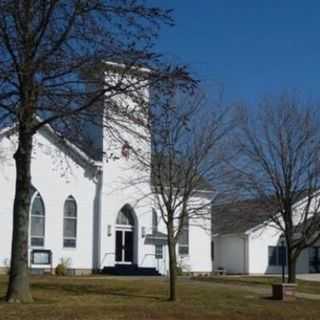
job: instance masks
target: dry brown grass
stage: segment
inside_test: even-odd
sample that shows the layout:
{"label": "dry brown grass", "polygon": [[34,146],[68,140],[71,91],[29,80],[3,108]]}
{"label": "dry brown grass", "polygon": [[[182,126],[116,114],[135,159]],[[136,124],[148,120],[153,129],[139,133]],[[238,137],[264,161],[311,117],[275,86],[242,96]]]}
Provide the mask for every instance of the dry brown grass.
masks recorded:
{"label": "dry brown grass", "polygon": [[[32,290],[35,300],[35,304],[17,305],[8,305],[3,300],[0,304],[0,320],[21,320],[75,320],[86,319],[90,320],[117,319],[190,319],[247,320],[260,319],[264,320],[293,319],[320,319],[320,302],[307,300],[299,300],[289,303],[274,301],[245,290],[225,288],[220,285],[188,281],[179,282],[178,291],[179,298],[177,302],[173,303],[166,301],[167,293],[167,283],[160,279],[141,279],[87,278],[66,277],[62,278],[50,277],[33,277],[32,282]],[[0,295],[4,296],[7,281],[6,277],[0,277]]]}

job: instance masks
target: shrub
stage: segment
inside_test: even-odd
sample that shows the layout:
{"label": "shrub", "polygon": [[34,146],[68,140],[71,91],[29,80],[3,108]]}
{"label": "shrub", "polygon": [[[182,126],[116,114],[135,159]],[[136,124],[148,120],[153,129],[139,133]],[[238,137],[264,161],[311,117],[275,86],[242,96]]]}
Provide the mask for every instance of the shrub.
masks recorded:
{"label": "shrub", "polygon": [[56,267],[55,270],[55,274],[58,276],[63,276],[67,275],[70,264],[70,258],[62,258],[61,257],[60,262]]}
{"label": "shrub", "polygon": [[177,265],[176,268],[176,272],[177,276],[182,276],[183,275],[183,271],[181,266],[179,265]]}
{"label": "shrub", "polygon": [[182,276],[182,275],[186,276],[190,275],[190,266],[188,264],[187,265],[183,259],[180,259],[177,263],[176,270],[177,276]]}
{"label": "shrub", "polygon": [[7,275],[10,275],[10,260],[7,258],[5,258],[4,261],[4,265],[5,271]]}

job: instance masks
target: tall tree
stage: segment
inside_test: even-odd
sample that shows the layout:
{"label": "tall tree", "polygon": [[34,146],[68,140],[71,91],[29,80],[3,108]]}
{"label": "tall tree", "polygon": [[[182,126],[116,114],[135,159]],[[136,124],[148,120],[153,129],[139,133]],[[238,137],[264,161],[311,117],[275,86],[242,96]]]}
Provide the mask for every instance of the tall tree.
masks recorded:
{"label": "tall tree", "polygon": [[240,113],[239,129],[236,138],[236,143],[239,148],[238,162],[234,167],[239,189],[246,197],[258,199],[269,213],[269,221],[285,238],[287,250],[288,274],[288,282],[296,282],[296,261],[303,250],[313,245],[320,237],[319,229],[320,221],[320,199],[319,195],[320,179],[320,123],[319,114],[316,108],[309,105],[297,97],[286,94],[278,97],[269,97],[262,102],[256,116],[246,110],[242,109]]}
{"label": "tall tree", "polygon": [[[189,78],[183,68],[167,66],[161,63],[161,57],[152,51],[154,41],[162,24],[172,24],[172,19],[168,10],[147,6],[143,1],[133,0],[47,0],[5,0],[0,2],[0,119],[16,124],[18,139],[18,146],[14,156],[16,167],[16,184],[13,217],[13,231],[10,279],[7,294],[7,302],[32,302],[29,284],[27,267],[28,255],[28,235],[31,175],[30,166],[34,134],[44,125],[52,125],[66,136],[76,128],[83,132],[88,122],[98,125],[106,125],[111,131],[113,120],[109,114],[130,118],[130,113],[126,108],[126,102],[123,96],[128,96],[132,99],[138,100],[140,90],[151,83],[174,77]],[[98,121],[94,114],[104,115],[104,121]],[[144,103],[138,107],[145,112],[147,105]],[[99,71],[98,76],[94,71]]]}
{"label": "tall tree", "polygon": [[[151,196],[154,206],[166,228],[167,240],[169,255],[169,274],[170,278],[169,291],[169,301],[176,301],[177,257],[177,244],[185,237],[189,224],[196,223],[203,226],[210,235],[211,229],[211,203],[219,196],[218,187],[224,177],[223,168],[225,153],[222,146],[230,129],[230,124],[227,118],[226,109],[216,106],[212,109],[206,108],[204,96],[196,92],[191,95],[187,92],[181,92],[173,90],[167,100],[155,104],[151,111],[153,115],[150,122],[151,134],[152,156],[138,154],[142,173],[151,171],[152,179],[152,189]],[[138,182],[144,179],[143,173]]]}

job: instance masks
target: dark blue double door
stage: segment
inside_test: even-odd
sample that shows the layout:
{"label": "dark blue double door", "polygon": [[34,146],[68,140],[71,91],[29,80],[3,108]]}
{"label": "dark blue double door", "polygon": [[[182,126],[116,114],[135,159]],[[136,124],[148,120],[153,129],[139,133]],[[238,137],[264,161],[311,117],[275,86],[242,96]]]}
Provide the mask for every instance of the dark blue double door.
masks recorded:
{"label": "dark blue double door", "polygon": [[134,242],[134,238],[133,236],[134,234],[132,230],[126,231],[128,230],[116,230],[115,249],[116,247],[115,254],[116,262],[119,263],[129,263],[127,264],[133,263]]}

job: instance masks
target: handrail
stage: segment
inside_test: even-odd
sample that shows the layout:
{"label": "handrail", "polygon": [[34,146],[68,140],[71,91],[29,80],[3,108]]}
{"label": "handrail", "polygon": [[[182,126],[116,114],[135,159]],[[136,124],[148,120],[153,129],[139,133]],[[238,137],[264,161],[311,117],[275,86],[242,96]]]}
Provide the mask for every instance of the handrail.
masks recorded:
{"label": "handrail", "polygon": [[143,257],[142,262],[141,260],[141,264],[142,266],[144,262],[146,258],[146,257],[151,256],[155,256],[155,254],[151,253],[147,254],[146,253]]}
{"label": "handrail", "polygon": [[100,264],[100,269],[103,265],[105,260],[108,255],[115,255],[115,252],[106,252],[104,255]]}

